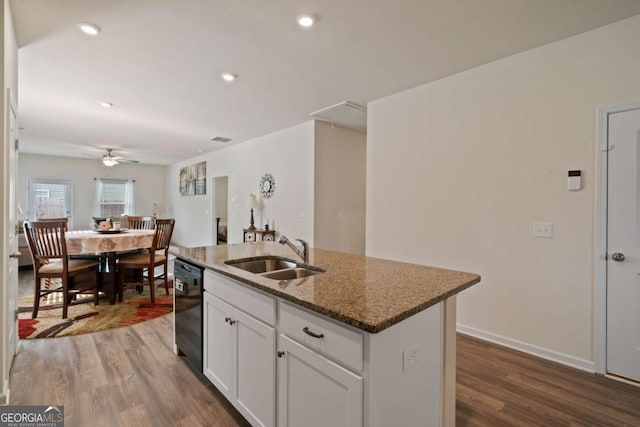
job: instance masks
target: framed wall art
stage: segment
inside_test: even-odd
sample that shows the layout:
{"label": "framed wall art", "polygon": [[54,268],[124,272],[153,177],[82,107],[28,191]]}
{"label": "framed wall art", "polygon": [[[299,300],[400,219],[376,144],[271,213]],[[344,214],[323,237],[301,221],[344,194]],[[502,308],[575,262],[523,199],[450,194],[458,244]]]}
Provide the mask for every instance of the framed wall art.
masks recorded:
{"label": "framed wall art", "polygon": [[200,195],[206,195],[206,161],[197,163],[181,168],[179,174],[179,191],[181,196]]}

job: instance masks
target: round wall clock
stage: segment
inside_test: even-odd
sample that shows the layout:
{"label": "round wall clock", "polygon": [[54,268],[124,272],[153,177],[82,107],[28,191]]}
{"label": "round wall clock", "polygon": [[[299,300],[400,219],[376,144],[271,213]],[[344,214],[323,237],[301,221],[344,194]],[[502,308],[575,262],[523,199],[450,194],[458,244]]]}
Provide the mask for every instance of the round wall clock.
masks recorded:
{"label": "round wall clock", "polygon": [[260,179],[259,189],[263,198],[270,198],[274,194],[275,188],[275,180],[271,174],[267,173]]}

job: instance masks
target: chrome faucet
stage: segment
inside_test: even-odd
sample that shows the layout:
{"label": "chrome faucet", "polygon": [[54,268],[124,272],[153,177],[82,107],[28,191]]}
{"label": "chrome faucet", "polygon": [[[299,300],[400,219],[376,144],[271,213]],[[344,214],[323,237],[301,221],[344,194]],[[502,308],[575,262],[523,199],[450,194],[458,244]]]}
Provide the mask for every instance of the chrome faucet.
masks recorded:
{"label": "chrome faucet", "polygon": [[301,239],[294,239],[301,243],[302,247],[302,250],[298,249],[298,247],[285,236],[283,234],[278,241],[281,244],[287,244],[298,256],[302,258],[305,263],[308,263],[308,243]]}

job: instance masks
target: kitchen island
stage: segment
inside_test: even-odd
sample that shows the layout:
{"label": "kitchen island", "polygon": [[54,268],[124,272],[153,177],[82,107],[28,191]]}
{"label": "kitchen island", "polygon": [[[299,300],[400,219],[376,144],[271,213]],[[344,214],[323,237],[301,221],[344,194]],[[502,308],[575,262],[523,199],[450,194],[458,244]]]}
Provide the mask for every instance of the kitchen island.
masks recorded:
{"label": "kitchen island", "polygon": [[235,267],[227,261],[244,261],[276,257],[303,264],[292,250],[273,241],[194,248],[176,248],[171,252],[182,260],[204,267],[203,340],[203,373],[252,425],[278,426],[317,425],[384,426],[390,425],[419,426],[455,425],[455,294],[481,281],[475,274],[316,249],[310,249],[307,265],[323,269],[323,273],[290,280],[276,280]]}

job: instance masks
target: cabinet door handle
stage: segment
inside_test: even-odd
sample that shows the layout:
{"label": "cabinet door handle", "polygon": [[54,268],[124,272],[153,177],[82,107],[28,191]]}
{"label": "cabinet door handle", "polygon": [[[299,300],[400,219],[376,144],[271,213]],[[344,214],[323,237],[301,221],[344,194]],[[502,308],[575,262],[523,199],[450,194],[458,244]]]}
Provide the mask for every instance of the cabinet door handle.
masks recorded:
{"label": "cabinet door handle", "polygon": [[229,323],[231,325],[233,325],[237,322],[234,320],[230,320]]}
{"label": "cabinet door handle", "polygon": [[277,354],[278,358],[282,358],[285,354],[285,352],[283,351],[278,351]]}
{"label": "cabinet door handle", "polygon": [[314,337],[319,339],[324,338],[324,334],[320,333],[320,334],[315,333],[308,328],[309,327],[304,327],[303,330],[303,332],[310,336]]}
{"label": "cabinet door handle", "polygon": [[228,323],[232,320],[231,319],[230,317],[225,317],[225,319],[224,319],[226,323]]}

